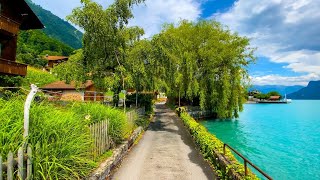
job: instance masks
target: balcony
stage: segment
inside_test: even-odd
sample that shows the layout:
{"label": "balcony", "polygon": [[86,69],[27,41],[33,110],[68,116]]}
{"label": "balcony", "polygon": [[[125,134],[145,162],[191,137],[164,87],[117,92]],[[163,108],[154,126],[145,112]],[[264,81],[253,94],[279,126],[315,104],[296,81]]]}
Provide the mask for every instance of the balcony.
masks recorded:
{"label": "balcony", "polygon": [[17,34],[18,34],[20,26],[20,23],[17,22],[9,18],[2,15],[0,15],[0,30],[3,30],[16,35]]}
{"label": "balcony", "polygon": [[27,72],[27,65],[15,62],[16,61],[11,61],[4,59],[0,58],[0,74],[13,75],[15,75],[26,76]]}

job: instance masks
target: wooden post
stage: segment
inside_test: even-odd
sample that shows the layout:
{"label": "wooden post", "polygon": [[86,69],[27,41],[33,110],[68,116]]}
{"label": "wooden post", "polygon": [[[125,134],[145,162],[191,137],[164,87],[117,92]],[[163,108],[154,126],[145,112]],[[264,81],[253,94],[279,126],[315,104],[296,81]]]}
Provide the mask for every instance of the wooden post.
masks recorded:
{"label": "wooden post", "polygon": [[13,168],[13,153],[10,151],[8,155],[7,162],[7,180],[13,180],[13,171],[14,173]]}
{"label": "wooden post", "polygon": [[32,178],[32,150],[30,146],[28,146],[27,151],[27,173],[26,178],[27,180],[31,180]]}
{"label": "wooden post", "polygon": [[18,178],[20,179],[24,179],[24,154],[23,149],[21,146],[18,151]]}
{"label": "wooden post", "polygon": [[0,170],[0,180],[3,180],[3,176],[2,167],[2,156],[0,154],[0,167],[1,165]]}

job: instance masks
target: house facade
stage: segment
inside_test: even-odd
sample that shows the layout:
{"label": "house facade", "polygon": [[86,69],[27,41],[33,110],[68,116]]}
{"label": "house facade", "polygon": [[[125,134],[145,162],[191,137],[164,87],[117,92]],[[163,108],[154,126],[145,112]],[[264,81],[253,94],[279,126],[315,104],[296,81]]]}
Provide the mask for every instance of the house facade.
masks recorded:
{"label": "house facade", "polygon": [[59,81],[48,84],[41,88],[50,98],[50,100],[73,101],[99,101],[103,102],[105,98],[104,97],[104,93],[98,92],[97,92],[93,82],[89,80],[85,83],[81,84],[77,84],[77,83],[73,81],[68,84],[64,81]]}
{"label": "house facade", "polygon": [[27,65],[16,62],[17,37],[18,37],[19,30],[40,29],[44,28],[44,26],[28,5],[24,0],[0,0],[0,74],[4,75],[8,75],[25,76],[27,72]]}

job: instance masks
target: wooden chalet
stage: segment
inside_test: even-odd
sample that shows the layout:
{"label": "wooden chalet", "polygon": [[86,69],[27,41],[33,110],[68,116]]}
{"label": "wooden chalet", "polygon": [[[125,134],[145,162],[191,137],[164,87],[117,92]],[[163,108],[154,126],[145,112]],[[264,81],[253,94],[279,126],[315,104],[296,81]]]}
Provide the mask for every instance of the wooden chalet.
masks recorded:
{"label": "wooden chalet", "polygon": [[64,56],[48,56],[48,55],[44,57],[48,62],[47,67],[45,68],[50,69],[59,64],[63,62],[64,62],[68,61],[68,57]]}
{"label": "wooden chalet", "polygon": [[0,61],[0,74],[11,75],[16,75],[25,76],[27,72],[27,65],[15,62],[16,60],[17,38],[19,30],[40,29],[44,28],[44,26],[28,5],[24,0],[0,0]]}
{"label": "wooden chalet", "polygon": [[48,84],[41,88],[41,89],[45,91],[45,93],[51,97],[51,100],[73,101],[104,101],[104,93],[98,92],[96,92],[96,87],[95,87],[93,82],[89,80],[85,83],[81,84],[77,84],[73,81],[68,84],[64,81],[59,81]]}

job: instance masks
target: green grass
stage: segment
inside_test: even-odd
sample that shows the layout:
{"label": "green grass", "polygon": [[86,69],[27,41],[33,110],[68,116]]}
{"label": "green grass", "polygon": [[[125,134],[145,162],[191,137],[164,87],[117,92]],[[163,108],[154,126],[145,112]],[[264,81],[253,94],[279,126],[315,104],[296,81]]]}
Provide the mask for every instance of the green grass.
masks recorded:
{"label": "green grass", "polygon": [[36,86],[41,87],[48,84],[59,80],[57,77],[45,71],[43,71],[40,69],[39,69],[32,67],[28,66],[27,73],[26,77],[22,79],[22,86],[26,88],[30,88],[30,85],[33,84],[38,85]]}
{"label": "green grass", "polygon": [[[92,139],[90,135],[88,125],[106,119],[110,119],[110,133],[114,142],[120,142],[128,133],[131,129],[127,122],[125,114],[119,110],[95,103],[72,103],[65,106],[58,106],[45,102],[37,103],[33,101],[30,113],[30,128],[28,140],[32,146],[33,156],[34,179],[81,179],[85,177],[99,164],[93,160],[93,156],[91,150],[93,143]],[[23,109],[25,97],[18,96],[8,100],[0,99],[0,134],[0,145],[1,149],[0,154],[5,158],[10,150],[16,154],[23,141]],[[109,157],[110,153],[109,151],[99,159]],[[86,119],[86,116],[91,118]]]}

